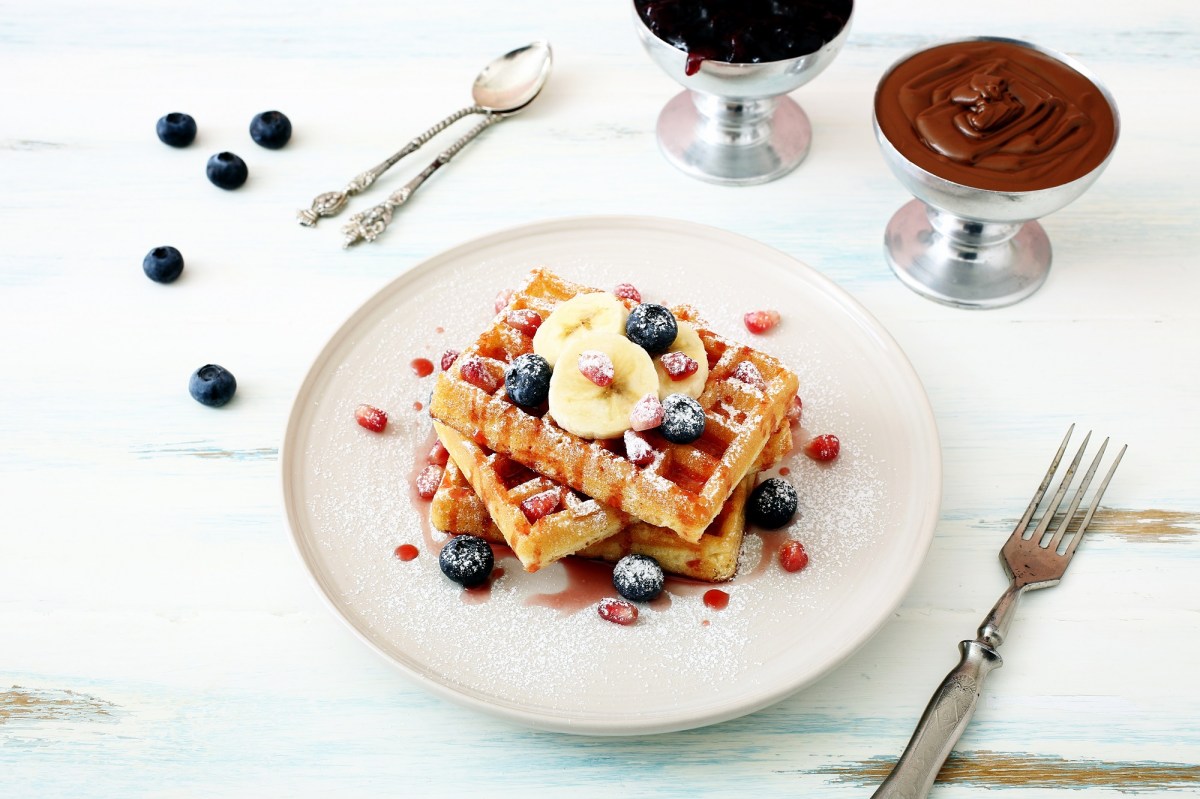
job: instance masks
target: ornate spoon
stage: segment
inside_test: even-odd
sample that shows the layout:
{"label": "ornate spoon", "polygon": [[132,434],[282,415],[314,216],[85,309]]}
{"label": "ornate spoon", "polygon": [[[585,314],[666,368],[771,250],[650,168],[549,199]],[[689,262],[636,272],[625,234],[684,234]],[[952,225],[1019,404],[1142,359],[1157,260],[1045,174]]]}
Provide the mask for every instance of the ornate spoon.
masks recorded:
{"label": "ornate spoon", "polygon": [[400,150],[376,166],[354,177],[343,190],[322,193],[313,200],[310,208],[297,212],[301,226],[315,226],[320,218],[336,215],[343,209],[350,197],[367,189],[383,174],[400,160],[418,149],[443,130],[460,119],[473,114],[506,115],[521,110],[538,95],[548,78],[552,62],[552,50],[547,42],[538,41],[504,54],[487,65],[476,78],[472,90],[474,104],[454,112],[409,142]]}

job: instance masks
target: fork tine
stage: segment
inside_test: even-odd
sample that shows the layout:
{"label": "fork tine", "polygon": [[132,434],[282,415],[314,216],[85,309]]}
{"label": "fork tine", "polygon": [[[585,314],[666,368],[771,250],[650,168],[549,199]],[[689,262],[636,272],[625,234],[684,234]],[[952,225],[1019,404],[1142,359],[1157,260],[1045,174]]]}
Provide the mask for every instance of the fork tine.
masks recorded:
{"label": "fork tine", "polygon": [[1047,546],[1050,551],[1057,551],[1060,544],[1079,505],[1082,500],[1099,465],[1105,452],[1110,439],[1106,437],[1085,474],[1064,515],[1061,522]]}
{"label": "fork tine", "polygon": [[1047,472],[1043,478],[1028,507],[1014,529],[1011,537],[1024,537],[1024,533],[1058,467],[1075,426],[1072,422]]}
{"label": "fork tine", "polygon": [[1091,430],[1085,436],[1085,437],[1075,456],[1060,481],[1054,497],[1045,510],[1039,524],[1030,540],[1039,545],[1060,505],[1063,498],[1072,481],[1074,475],[1090,440]]}
{"label": "fork tine", "polygon": [[1064,554],[1065,558],[1069,560],[1073,555],[1089,524],[1096,509],[1099,505],[1101,499],[1127,448],[1127,445],[1123,445],[1101,484],[1096,491],[1081,523],[1070,543],[1067,547]]}

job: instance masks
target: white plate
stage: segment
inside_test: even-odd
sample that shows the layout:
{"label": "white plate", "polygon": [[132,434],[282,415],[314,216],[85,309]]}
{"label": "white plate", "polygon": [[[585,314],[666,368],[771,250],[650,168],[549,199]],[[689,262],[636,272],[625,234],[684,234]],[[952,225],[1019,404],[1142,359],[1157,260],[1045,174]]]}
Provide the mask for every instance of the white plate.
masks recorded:
{"label": "white plate", "polygon": [[[335,334],[317,359],[296,396],[281,454],[286,513],[299,553],[329,604],[367,644],[436,693],[479,710],[539,728],[588,734],[635,734],[676,730],[723,721],[764,707],[819,679],[862,645],[899,604],[924,558],[937,519],[941,481],[940,447],[927,396],[903,352],[874,318],[832,282],[789,256],[738,235],[686,222],[639,217],[593,217],[546,222],[492,234],[433,257],[402,275],[363,305]],[[665,610],[644,609],[636,626],[622,627],[601,620],[591,607],[572,614],[527,603],[532,596],[561,590],[567,578],[560,563],[527,575],[512,557],[500,559],[505,572],[482,603],[465,602],[461,590],[441,576],[425,525],[428,507],[410,489],[411,476],[429,441],[429,417],[412,406],[426,402],[435,377],[418,378],[409,367],[411,359],[467,346],[489,322],[497,290],[516,284],[533,265],[547,265],[569,279],[601,287],[633,281],[647,300],[694,304],[717,331],[777,355],[799,374],[804,407],[800,437],[830,432],[841,437],[842,455],[826,468],[797,453],[784,461],[801,496],[801,511],[787,533],[803,541],[812,558],[806,571],[785,574],[772,557],[761,576],[725,585],[731,599],[726,610],[709,610],[697,590],[680,589]],[[389,429],[380,437],[356,426],[352,410],[364,401],[389,411]],[[740,322],[746,310],[780,309],[784,321],[766,336],[752,337]],[[764,548],[758,535],[749,534],[742,569],[752,570]],[[391,553],[399,543],[417,544],[421,556],[404,563]]]}

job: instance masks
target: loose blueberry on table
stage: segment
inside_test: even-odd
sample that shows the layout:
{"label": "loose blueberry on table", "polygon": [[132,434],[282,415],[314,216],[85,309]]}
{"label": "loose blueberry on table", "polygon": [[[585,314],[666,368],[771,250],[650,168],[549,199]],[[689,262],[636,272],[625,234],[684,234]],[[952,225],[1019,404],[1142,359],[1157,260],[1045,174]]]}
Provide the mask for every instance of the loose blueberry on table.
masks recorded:
{"label": "loose blueberry on table", "polygon": [[654,558],[638,554],[629,554],[620,559],[613,569],[613,586],[624,598],[634,602],[648,602],[657,598],[663,590],[665,577],[662,568]]}
{"label": "loose blueberry on table", "polygon": [[439,554],[439,566],[445,576],[466,588],[478,586],[486,582],[494,567],[494,556],[490,545],[481,538],[470,535],[460,535],[447,542]]}
{"label": "loose blueberry on table", "polygon": [[184,267],[184,260],[179,250],[171,246],[161,246],[153,249],[143,258],[143,270],[147,277],[156,282],[163,283],[171,283],[179,277]]}
{"label": "loose blueberry on table", "polygon": [[204,405],[212,407],[219,407],[228,403],[235,394],[237,385],[235,377],[229,371],[219,365],[209,364],[201,367],[192,374],[189,380],[189,392],[194,399]]}
{"label": "loose blueberry on table", "polygon": [[758,485],[752,492],[747,505],[747,516],[753,524],[768,529],[777,529],[789,523],[795,515],[798,504],[798,496],[795,488],[785,481],[778,478],[769,478]]}
{"label": "loose blueberry on table", "polygon": [[189,114],[178,112],[172,112],[160,118],[156,124],[156,133],[161,142],[170,146],[179,148],[186,147],[194,141],[197,131],[195,120]]}
{"label": "loose blueberry on table", "polygon": [[292,134],[292,125],[287,116],[278,111],[265,111],[253,117],[249,130],[252,138],[259,145],[269,149],[280,149],[288,143]]}
{"label": "loose blueberry on table", "polygon": [[248,169],[246,163],[238,156],[229,152],[222,152],[211,156],[207,163],[206,174],[211,183],[223,189],[230,190],[237,189],[245,183],[248,177]]}

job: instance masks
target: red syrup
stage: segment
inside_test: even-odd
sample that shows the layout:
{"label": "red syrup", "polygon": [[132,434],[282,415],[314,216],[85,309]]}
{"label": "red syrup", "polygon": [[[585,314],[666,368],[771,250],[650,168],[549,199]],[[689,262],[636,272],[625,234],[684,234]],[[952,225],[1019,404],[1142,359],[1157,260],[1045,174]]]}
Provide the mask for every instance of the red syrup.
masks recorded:
{"label": "red syrup", "polygon": [[410,366],[415,374],[419,377],[424,377],[430,375],[433,371],[433,363],[429,359],[423,358],[417,358],[411,361]]}
{"label": "red syrup", "polygon": [[789,475],[791,471],[789,467],[781,467],[779,470],[779,476],[785,477]]}
{"label": "red syrup", "polygon": [[[476,605],[488,602],[492,596],[492,588],[495,582],[504,576],[506,569],[500,566],[496,566],[486,582],[479,586],[465,588],[460,591],[460,599],[463,604]],[[512,556],[512,550],[504,545],[491,544],[495,560],[498,564],[501,557]]]}
{"label": "red syrup", "polygon": [[403,544],[395,548],[394,555],[402,561],[410,561],[414,559],[418,556],[419,552],[418,548],[411,544]]}
{"label": "red syrup", "polygon": [[720,589],[711,589],[706,591],[703,597],[703,601],[706,606],[715,610],[723,610],[728,604],[730,597],[728,593]]}
{"label": "red syrup", "polygon": [[[567,585],[560,591],[533,595],[526,600],[526,606],[539,606],[558,610],[569,615],[594,606],[603,599],[620,597],[612,582],[613,564],[570,557],[558,561],[567,576]],[[666,589],[655,599],[647,603],[637,603],[639,607],[646,607],[659,611],[664,611],[671,607],[672,599],[670,592],[675,578],[669,578]]]}
{"label": "red syrup", "polygon": [[762,576],[767,572],[773,562],[777,560],[778,553],[782,545],[788,538],[786,531],[782,530],[774,531],[759,531],[758,535],[762,541],[762,547],[760,560],[748,573],[737,575],[738,583],[747,582]]}
{"label": "red syrup", "polygon": [[423,410],[423,404],[419,401],[415,401],[412,406],[414,411],[419,411]]}

